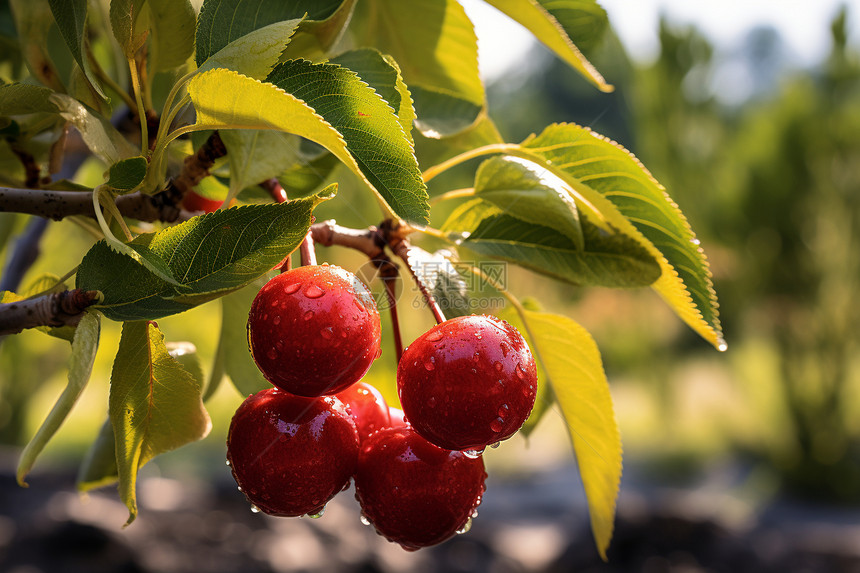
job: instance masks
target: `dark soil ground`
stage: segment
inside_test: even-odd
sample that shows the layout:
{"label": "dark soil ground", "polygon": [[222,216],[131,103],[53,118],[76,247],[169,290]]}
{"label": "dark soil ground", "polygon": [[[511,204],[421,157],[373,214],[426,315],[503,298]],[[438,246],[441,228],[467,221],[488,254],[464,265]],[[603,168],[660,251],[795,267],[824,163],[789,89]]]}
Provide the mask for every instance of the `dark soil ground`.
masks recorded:
{"label": "dark soil ground", "polygon": [[34,475],[29,489],[19,489],[10,470],[0,472],[0,573],[157,573],[416,572],[588,572],[860,573],[860,510],[816,507],[784,502],[754,511],[725,493],[706,488],[654,489],[624,482],[608,564],[601,561],[595,550],[575,469],[568,466],[520,481],[489,480],[488,490],[471,531],[434,548],[409,553],[375,535],[371,528],[360,524],[358,507],[349,490],[334,499],[321,519],[279,519],[253,513],[233,482],[191,483],[152,477],[139,483],[140,516],[129,528],[121,529],[128,512],[109,488],[82,500],[75,492],[72,475]]}

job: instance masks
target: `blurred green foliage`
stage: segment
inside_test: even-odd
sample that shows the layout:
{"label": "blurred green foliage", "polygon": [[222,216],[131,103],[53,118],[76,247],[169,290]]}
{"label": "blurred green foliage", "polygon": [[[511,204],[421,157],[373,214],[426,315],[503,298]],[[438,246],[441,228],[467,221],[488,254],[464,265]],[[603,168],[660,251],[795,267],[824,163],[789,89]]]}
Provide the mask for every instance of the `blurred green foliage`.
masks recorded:
{"label": "blurred green foliage", "polygon": [[[708,250],[730,352],[718,360],[704,358],[705,344],[636,302],[641,294],[567,291],[561,298],[575,307],[570,313],[596,334],[616,386],[619,414],[629,455],[644,447],[668,469],[701,468],[714,453],[750,459],[766,468],[786,493],[833,501],[860,501],[860,310],[856,300],[860,283],[860,55],[849,46],[844,9],[833,19],[831,53],[812,69],[797,69],[774,29],[754,28],[734,53],[715,48],[696,28],[659,24],[660,55],[652,63],[632,63],[612,35],[588,55],[619,90],[610,96],[588,92],[584,83],[537,50],[536,65],[511,89],[509,78],[489,90],[491,114],[509,141],[527,136],[527,126],[541,125],[553,118],[588,125],[632,149],[686,213]],[[688,359],[679,368],[660,358],[669,353],[683,353]],[[650,386],[646,393],[625,382],[632,377]]]}

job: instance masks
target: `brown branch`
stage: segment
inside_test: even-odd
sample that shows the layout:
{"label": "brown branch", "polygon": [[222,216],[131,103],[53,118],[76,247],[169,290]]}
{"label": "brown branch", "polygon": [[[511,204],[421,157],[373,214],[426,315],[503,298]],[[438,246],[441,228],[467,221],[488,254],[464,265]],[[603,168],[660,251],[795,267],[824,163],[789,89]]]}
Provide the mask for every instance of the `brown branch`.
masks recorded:
{"label": "brown branch", "polygon": [[76,325],[80,319],[84,310],[99,300],[102,294],[98,291],[86,291],[79,289],[49,294],[35,298],[15,302],[0,304],[0,335],[15,334],[25,329],[43,326],[58,327],[68,325]]}
{"label": "brown branch", "polygon": [[[153,195],[147,195],[139,192],[117,197],[116,204],[123,216],[146,222],[161,221],[171,223],[183,218],[183,213],[179,206],[185,194],[207,176],[216,159],[226,154],[226,149],[216,131],[195,154],[186,158],[181,173],[168,184],[167,188]],[[80,215],[95,217],[92,201],[92,197],[89,193],[74,191],[56,191],[20,189],[0,187],[0,212],[15,212],[36,215],[56,220],[60,220],[67,216]]]}
{"label": "brown branch", "polygon": [[311,225],[310,230],[311,236],[314,241],[324,246],[336,245],[354,249],[366,254],[371,259],[376,259],[385,255],[383,247],[384,243],[379,240],[377,227],[370,227],[366,229],[353,229],[340,226],[333,220],[329,220]]}

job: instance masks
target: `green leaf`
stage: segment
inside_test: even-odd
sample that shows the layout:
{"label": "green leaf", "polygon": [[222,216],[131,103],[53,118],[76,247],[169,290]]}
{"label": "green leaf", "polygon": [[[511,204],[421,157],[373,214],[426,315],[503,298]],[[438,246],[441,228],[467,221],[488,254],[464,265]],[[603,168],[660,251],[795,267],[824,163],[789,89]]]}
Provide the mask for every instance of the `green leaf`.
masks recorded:
{"label": "green leaf", "polygon": [[196,37],[196,62],[199,67],[204,61],[236,39],[273,23],[301,19],[305,17],[309,20],[324,20],[333,15],[342,3],[342,0],[292,0],[288,2],[281,0],[206,0],[203,4],[198,19]]}
{"label": "green leaf", "polygon": [[425,137],[421,134],[415,139],[416,153],[420,164],[424,169],[436,165],[461,153],[486,145],[504,143],[503,139],[495,125],[486,112],[482,112],[475,124],[465,131],[453,136],[441,140]]}
{"label": "green leaf", "polygon": [[89,380],[98,347],[100,332],[99,314],[87,312],[81,319],[75,332],[69,369],[68,384],[34,436],[24,449],[19,460],[16,476],[19,484],[26,487],[25,478],[32,468],[38,456],[63,423],[80,396]]}
{"label": "green leaf", "polygon": [[[146,245],[130,243],[126,243],[120,240],[113,234],[107,221],[100,209],[96,209],[96,215],[100,228],[104,235],[104,242],[112,252],[125,256],[143,267],[159,279],[166,282],[175,287],[181,287],[162,257],[158,253],[154,252]],[[115,204],[115,198],[106,186],[99,186],[93,192],[100,205],[108,209],[109,213],[117,220],[121,220],[122,216]]]}
{"label": "green leaf", "polygon": [[60,92],[66,91],[57,68],[49,52],[48,42],[49,32],[55,24],[54,17],[48,0],[9,0],[22,54],[32,75],[47,87]]}
{"label": "green leaf", "polygon": [[249,351],[247,332],[248,317],[251,304],[262,286],[267,282],[267,275],[247,286],[221,299],[222,311],[222,321],[218,345],[218,352],[222,357],[224,371],[240,394],[245,397],[271,386],[265,379],[256,365]]}
{"label": "green leaf", "polygon": [[474,199],[453,212],[443,227],[444,232],[463,232],[466,236],[461,246],[491,257],[512,262],[542,274],[576,285],[618,287],[648,286],[660,277],[660,268],[653,256],[634,238],[614,230],[610,234],[593,224],[586,218],[581,219],[585,247],[581,250],[570,238],[551,228],[518,219],[479,199]]}
{"label": "green leaf", "polygon": [[[534,406],[528,418],[519,431],[524,438],[528,439],[544,417],[556,402],[555,396],[549,383],[547,375],[540,360],[536,360],[536,367],[538,378],[537,392]],[[525,334],[527,330],[517,310],[511,306],[507,306],[501,312],[497,313],[498,316]],[[543,309],[531,298],[527,298],[522,301],[522,306],[531,311],[539,311]]]}
{"label": "green leaf", "polygon": [[181,342],[169,342],[165,344],[169,355],[177,361],[192,377],[195,383],[202,389],[204,385],[204,377],[200,360],[196,347],[192,342],[183,341]]}
{"label": "green leaf", "polygon": [[168,70],[184,64],[193,52],[196,23],[196,13],[189,0],[148,0],[146,5],[150,13],[150,24],[152,35],[148,60],[151,76],[159,71]]}
{"label": "green leaf", "polygon": [[582,250],[584,241],[583,232],[578,210],[570,192],[562,180],[532,163],[515,157],[494,157],[482,163],[476,174],[474,186],[475,196],[495,205],[504,212],[526,222],[547,226],[563,234],[570,239],[578,249]]}
{"label": "green leaf", "polygon": [[206,59],[199,67],[199,72],[217,68],[225,68],[233,70],[252,78],[260,80],[264,79],[271,71],[294,34],[301,19],[293,19],[268,25],[237,38]]}
{"label": "green leaf", "polygon": [[307,104],[342,136],[351,155],[355,160],[346,165],[357,164],[361,175],[382,197],[397,215],[410,222],[427,224],[429,211],[426,188],[415,157],[411,140],[406,135],[402,125],[387,102],[352,71],[334,64],[314,64],[301,59],[278,64],[267,80]]}
{"label": "green leaf", "polygon": [[130,192],[143,182],[146,174],[148,164],[145,157],[140,156],[130,158],[121,160],[111,166],[109,170],[108,186],[117,191],[124,192]]}
{"label": "green leaf", "polygon": [[719,349],[724,350],[725,346],[718,316],[718,306],[706,257],[685,217],[663,188],[631,153],[616,143],[575,124],[556,124],[548,127],[539,136],[529,138],[521,144],[522,149],[531,154],[539,164],[563,179],[575,192],[595,206],[606,222],[622,232],[637,239],[660,263],[662,274],[653,287],[691,328]]}
{"label": "green leaf", "polygon": [[39,113],[59,114],[61,121],[69,122],[79,131],[85,143],[96,156],[107,164],[114,164],[120,160],[137,155],[139,150],[126,139],[103,117],[74,98],[67,95],[54,92],[47,88],[29,84],[13,83],[0,86],[0,115],[13,115]]}
{"label": "green leaf", "polygon": [[119,478],[115,450],[115,438],[110,420],[106,418],[95,440],[91,445],[82,462],[76,480],[79,492],[85,492],[117,482]]}
{"label": "green leaf", "polygon": [[[145,43],[148,33],[148,13],[143,11],[147,0],[111,0],[109,13],[111,25],[114,36],[127,59],[134,59],[138,51]],[[62,0],[54,0],[59,2]]]}
{"label": "green leaf", "polygon": [[407,250],[406,262],[412,270],[416,280],[420,282],[432,295],[447,319],[470,314],[472,310],[468,294],[468,285],[456,268],[446,256],[444,251],[431,254],[420,247],[410,246]]}
{"label": "green leaf", "polygon": [[307,19],[303,21],[293,41],[285,54],[285,59],[293,59],[299,57],[303,57],[313,60],[325,56],[331,47],[336,45],[344,33],[352,17],[357,0],[337,0],[332,4],[339,4],[336,10],[323,20]]}
{"label": "green leaf", "polygon": [[139,155],[139,148],[133,145],[111,125],[109,121],[68,95],[54,93],[49,99],[56,107],[62,117],[77,129],[88,148],[100,159],[106,164],[111,165],[123,159]]}
{"label": "green leaf", "polygon": [[410,93],[401,75],[400,70],[393,58],[383,55],[377,50],[370,48],[364,48],[345,52],[330,60],[330,63],[340,65],[353,71],[382,97],[396,113],[408,138],[412,142],[411,132],[415,114]]}
{"label": "green leaf", "polygon": [[310,195],[324,183],[340,162],[333,154],[325,151],[315,157],[302,159],[277,177],[291,199],[304,197]]}
{"label": "green leaf", "polygon": [[89,83],[101,98],[107,100],[106,96],[90,70],[89,61],[86,55],[85,43],[87,39],[86,29],[87,13],[87,0],[49,0],[50,6],[59,29],[75,60],[83,71]]}
{"label": "green leaf", "polygon": [[581,49],[587,51],[597,46],[609,27],[609,21],[605,11],[596,0],[537,0],[544,9],[551,14],[562,27],[568,38]]}
{"label": "green leaf", "polygon": [[582,326],[565,316],[522,310],[521,316],[526,326],[532,349],[541,364],[564,417],[573,445],[588,503],[592,529],[599,553],[604,560],[614,527],[615,510],[622,470],[622,446],[611,395],[598,348],[591,336]]}
{"label": "green leaf", "polygon": [[358,45],[374,46],[393,57],[401,68],[404,79],[411,91],[418,117],[414,125],[423,135],[434,138],[449,137],[465,130],[475,123],[485,104],[484,88],[479,75],[477,53],[477,39],[471,22],[460,4],[454,0],[367,0],[358,3],[354,20]]}
{"label": "green leaf", "polygon": [[[350,71],[335,65],[296,61],[281,65],[272,73],[286,85],[277,86],[257,81],[228,70],[216,69],[199,74],[188,84],[188,90],[197,112],[197,125],[203,128],[231,128],[274,129],[296,134],[315,142],[329,150],[380,195],[400,217],[415,222],[426,222],[428,210],[426,190],[409,144],[397,120],[384,101]],[[293,85],[296,84],[297,94],[288,93]],[[321,109],[313,109],[314,102],[322,104]]]}
{"label": "green leaf", "polygon": [[267,130],[222,130],[220,136],[227,150],[227,158],[230,168],[230,186],[233,197],[244,188],[277,176],[298,161],[298,138],[282,132]]}
{"label": "green leaf", "polygon": [[205,437],[211,429],[211,422],[201,400],[201,389],[192,376],[167,351],[163,335],[153,321],[124,322],[119,348],[112,369],[109,402],[109,415],[114,433],[120,497],[129,509],[128,526],[137,516],[136,481],[139,469],[154,457]]}
{"label": "green leaf", "polygon": [[[577,18],[582,16],[582,9],[600,9],[593,1],[577,0],[485,0],[490,4],[521,24],[554,53],[603,92],[611,92],[614,88],[606,82],[600,74],[579,50],[568,33],[580,30]],[[560,16],[568,27],[563,26],[555,16]],[[592,22],[599,22],[598,17]]]}
{"label": "green leaf", "polygon": [[58,108],[50,99],[55,92],[48,88],[31,84],[17,83],[0,85],[0,115],[9,116],[44,112],[49,113],[58,113]]}
{"label": "green leaf", "polygon": [[113,252],[103,240],[95,244],[83,258],[76,277],[78,288],[101,291],[106,297],[99,307],[108,318],[115,320],[153,319],[181,312],[242,287],[272,268],[300,244],[308,230],[312,219],[312,209],[320,202],[333,196],[333,187],[318,196],[281,204],[250,205],[206,214],[158,232],[138,236],[131,244],[146,247],[163,259],[182,287],[173,287],[127,257]]}

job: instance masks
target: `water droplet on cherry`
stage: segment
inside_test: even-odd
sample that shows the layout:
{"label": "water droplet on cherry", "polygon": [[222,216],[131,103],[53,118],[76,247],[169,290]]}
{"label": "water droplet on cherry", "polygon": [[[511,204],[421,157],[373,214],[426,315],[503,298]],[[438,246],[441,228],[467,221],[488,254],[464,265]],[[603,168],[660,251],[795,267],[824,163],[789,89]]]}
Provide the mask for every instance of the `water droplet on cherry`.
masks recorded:
{"label": "water droplet on cherry", "polygon": [[442,339],[443,335],[440,331],[439,332],[438,330],[430,332],[425,339],[431,342],[436,342]]}
{"label": "water droplet on cherry", "polygon": [[363,525],[368,526],[372,525],[371,524],[370,520],[362,513],[360,516],[360,521]]}
{"label": "water droplet on cherry", "polygon": [[289,284],[284,287],[284,292],[289,295],[293,294],[299,290],[301,285],[299,284],[301,283],[293,283]]}
{"label": "water droplet on cherry", "polygon": [[307,321],[311,320],[314,316],[314,311],[310,310],[309,310],[304,313],[303,318],[306,322]]}
{"label": "water droplet on cherry", "polygon": [[313,519],[317,519],[321,518],[324,514],[326,509],[323,505],[318,511],[314,513],[310,513],[306,514],[309,518]]}
{"label": "water droplet on cherry", "polygon": [[470,459],[476,459],[482,455],[485,449],[481,448],[482,449],[473,449],[461,450],[464,456]]}
{"label": "water droplet on cherry", "polygon": [[316,299],[321,297],[326,293],[318,285],[312,284],[306,288],[303,292],[306,297],[312,299]]}
{"label": "water droplet on cherry", "polygon": [[471,528],[472,523],[472,519],[473,518],[469,517],[462,527],[458,529],[457,530],[456,532],[458,535],[467,533]]}
{"label": "water droplet on cherry", "polygon": [[321,329],[320,334],[321,337],[326,340],[330,340],[334,337],[334,333],[332,329],[332,327],[328,327]]}
{"label": "water droplet on cherry", "polygon": [[496,371],[501,372],[503,368],[503,366],[500,361],[496,361],[494,364],[494,369],[495,367]]}
{"label": "water droplet on cherry", "polygon": [[493,432],[498,433],[502,431],[504,427],[504,420],[500,417],[490,422],[490,427]]}
{"label": "water droplet on cherry", "polygon": [[255,505],[252,504],[250,507],[251,512],[257,514],[255,513],[260,513],[260,508]]}
{"label": "water droplet on cherry", "polygon": [[435,368],[435,357],[432,356],[430,357],[424,361],[424,366],[427,371],[433,371]]}
{"label": "water droplet on cherry", "polygon": [[281,316],[279,315],[275,315],[273,319],[274,326],[275,325],[279,325],[281,321]]}
{"label": "water droplet on cherry", "polygon": [[525,372],[522,367],[521,363],[518,363],[515,369],[516,376],[521,380],[525,380],[527,376]]}

